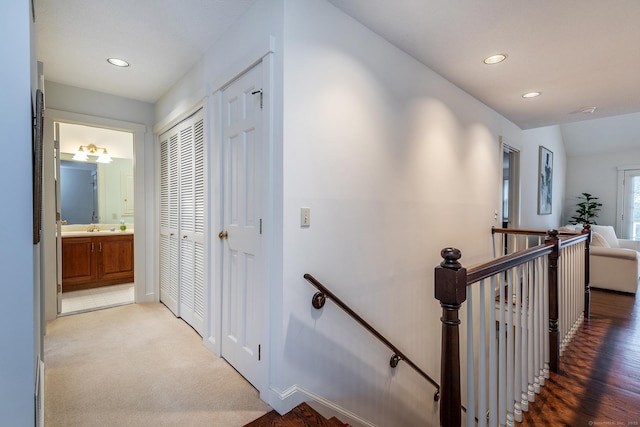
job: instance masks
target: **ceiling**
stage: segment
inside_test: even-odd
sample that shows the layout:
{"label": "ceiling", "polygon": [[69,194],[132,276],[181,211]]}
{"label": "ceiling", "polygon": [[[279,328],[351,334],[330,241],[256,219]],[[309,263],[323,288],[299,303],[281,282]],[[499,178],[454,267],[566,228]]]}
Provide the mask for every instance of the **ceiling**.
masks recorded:
{"label": "ceiling", "polygon": [[[483,0],[327,0],[467,92],[524,129],[640,112],[640,2],[636,0]],[[45,79],[153,103],[205,53],[206,49],[257,0],[120,0],[98,1],[76,0],[36,0],[37,60],[44,61]],[[483,58],[496,53],[508,54],[507,61],[489,66],[483,63]],[[105,61],[110,56],[124,58],[132,64],[127,68],[115,68]],[[575,155],[587,141],[567,141],[567,153]],[[533,90],[543,92],[538,98],[523,99],[521,95]],[[580,112],[584,107],[597,107],[593,115]],[[638,137],[629,139],[637,146]]]}

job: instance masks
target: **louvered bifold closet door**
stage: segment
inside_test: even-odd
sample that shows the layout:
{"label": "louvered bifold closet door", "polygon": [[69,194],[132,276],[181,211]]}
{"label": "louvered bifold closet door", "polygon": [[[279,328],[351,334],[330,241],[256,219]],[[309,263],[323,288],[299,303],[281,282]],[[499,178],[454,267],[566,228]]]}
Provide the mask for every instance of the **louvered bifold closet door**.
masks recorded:
{"label": "louvered bifold closet door", "polygon": [[206,261],[205,230],[206,202],[205,185],[206,179],[205,158],[206,154],[205,149],[205,140],[204,121],[201,119],[194,124],[194,195],[195,211],[194,232],[193,236],[194,244],[194,317],[204,324],[206,293]]}
{"label": "louvered bifold closet door", "polygon": [[200,111],[182,123],[178,130],[179,144],[179,189],[180,211],[179,218],[180,240],[180,289],[179,308],[180,316],[199,333],[203,333],[205,306],[205,261],[204,214],[205,198],[204,175],[205,155],[204,151],[205,141],[203,113]]}
{"label": "louvered bifold closet door", "polygon": [[159,249],[160,279],[160,300],[178,316],[182,318],[199,333],[203,334],[206,294],[206,250],[205,227],[206,205],[205,192],[206,170],[205,154],[206,146],[203,113],[202,110],[180,123],[160,137],[160,245]]}
{"label": "louvered bifold closet door", "polygon": [[194,227],[194,207],[193,174],[193,130],[190,125],[189,127],[180,131],[180,252],[180,314],[183,319],[193,326],[193,313],[194,287],[193,260],[194,252],[192,236]]}
{"label": "louvered bifold closet door", "polygon": [[168,132],[160,136],[160,204],[159,221],[160,225],[159,248],[159,265],[160,299],[175,315],[179,317],[179,309],[178,305],[179,293],[178,223],[179,202],[178,197],[178,136]]}

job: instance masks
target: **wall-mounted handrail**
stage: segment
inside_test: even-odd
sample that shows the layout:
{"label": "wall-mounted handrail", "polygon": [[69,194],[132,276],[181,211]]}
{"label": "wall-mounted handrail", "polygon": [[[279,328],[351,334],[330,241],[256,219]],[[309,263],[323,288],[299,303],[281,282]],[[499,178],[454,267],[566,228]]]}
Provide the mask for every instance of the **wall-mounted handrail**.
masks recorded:
{"label": "wall-mounted handrail", "polygon": [[404,361],[437,389],[433,399],[438,402],[440,395],[440,385],[421,369],[393,344],[334,294],[310,274],[306,273],[303,277],[317,288],[319,292],[314,295],[312,301],[312,305],[317,309],[321,308],[324,304],[326,298],[330,299],[363,327],[394,352],[390,360],[390,366],[395,368],[400,361]]}

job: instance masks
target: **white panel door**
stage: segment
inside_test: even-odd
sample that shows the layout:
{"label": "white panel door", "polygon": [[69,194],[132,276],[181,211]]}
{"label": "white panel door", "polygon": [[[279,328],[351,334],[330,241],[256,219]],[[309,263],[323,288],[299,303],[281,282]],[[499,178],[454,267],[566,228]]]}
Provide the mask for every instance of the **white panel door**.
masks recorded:
{"label": "white panel door", "polygon": [[262,306],[266,300],[265,281],[260,272],[261,198],[261,162],[262,148],[261,127],[262,67],[260,63],[222,91],[222,123],[224,163],[224,186],[223,219],[227,238],[222,237],[223,250],[222,273],[222,356],[232,364],[246,379],[256,385],[260,374],[261,342],[260,329]]}
{"label": "white panel door", "polygon": [[178,213],[179,209],[178,192],[178,136],[170,131],[160,136],[160,205],[159,220],[160,226],[159,249],[159,266],[160,300],[177,316],[179,315],[178,306],[179,293],[178,284],[179,275],[178,244]]}

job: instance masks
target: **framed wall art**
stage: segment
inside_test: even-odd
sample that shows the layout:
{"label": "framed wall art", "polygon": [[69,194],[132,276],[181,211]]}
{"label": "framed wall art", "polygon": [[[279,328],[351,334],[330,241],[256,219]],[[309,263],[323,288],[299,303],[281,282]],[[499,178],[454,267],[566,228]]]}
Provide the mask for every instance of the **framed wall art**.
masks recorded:
{"label": "framed wall art", "polygon": [[545,147],[541,146],[539,148],[539,159],[538,182],[538,214],[543,215],[552,214],[553,164],[553,153]]}

